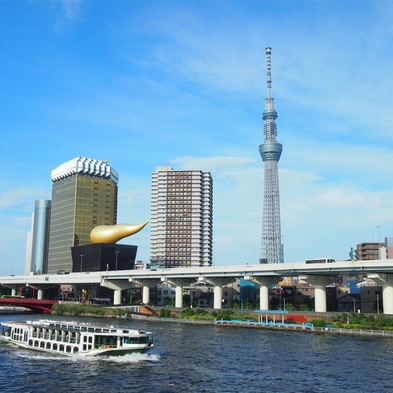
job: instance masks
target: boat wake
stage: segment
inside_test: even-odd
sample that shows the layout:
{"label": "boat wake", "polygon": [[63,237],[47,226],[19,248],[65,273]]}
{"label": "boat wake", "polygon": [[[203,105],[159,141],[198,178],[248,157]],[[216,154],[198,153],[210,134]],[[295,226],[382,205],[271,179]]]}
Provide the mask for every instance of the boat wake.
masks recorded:
{"label": "boat wake", "polygon": [[155,363],[160,361],[160,356],[156,354],[152,354],[144,353],[145,354],[137,353],[131,353],[133,354],[128,354],[121,356],[98,356],[88,357],[81,355],[73,355],[70,359],[76,362],[99,362],[118,363],[122,364],[131,363],[147,362],[151,362]]}
{"label": "boat wake", "polygon": [[22,358],[38,360],[43,360],[47,361],[50,360],[54,360],[58,361],[59,359],[63,359],[67,360],[68,359],[62,356],[57,356],[52,354],[46,353],[39,353],[39,354],[26,350],[26,352],[17,348],[18,350],[17,356]]}
{"label": "boat wake", "polygon": [[76,354],[76,355],[70,357],[58,356],[48,353],[33,353],[29,351],[21,351],[19,348],[17,356],[24,358],[37,360],[50,361],[57,360],[55,361],[90,362],[103,362],[125,364],[129,363],[150,362],[155,363],[160,361],[160,356],[156,354],[138,353],[127,354],[122,356],[97,356],[87,357],[83,355]]}

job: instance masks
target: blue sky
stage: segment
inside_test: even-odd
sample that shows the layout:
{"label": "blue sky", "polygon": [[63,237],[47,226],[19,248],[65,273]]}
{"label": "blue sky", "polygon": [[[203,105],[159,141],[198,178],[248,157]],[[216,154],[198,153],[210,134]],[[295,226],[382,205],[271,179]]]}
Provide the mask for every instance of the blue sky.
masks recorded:
{"label": "blue sky", "polygon": [[[393,237],[393,1],[94,1],[4,1],[0,3],[0,128],[1,134],[0,153],[0,275],[22,274],[24,270],[27,233],[30,229],[35,199],[51,199],[51,169],[77,156],[107,160],[120,175],[118,223],[136,223],[150,219],[151,174],[157,166],[167,164],[176,169],[199,169],[211,172],[214,183],[214,262],[217,266],[259,262],[263,188],[263,164],[257,147],[264,141],[262,115],[266,93],[266,66],[265,47],[272,47],[272,91],[277,112],[278,141],[284,145],[279,165],[282,231],[286,262],[295,262],[314,257],[348,258],[349,249],[358,243]],[[121,242],[138,245],[138,259],[148,261],[150,229],[148,225],[143,231]]]}

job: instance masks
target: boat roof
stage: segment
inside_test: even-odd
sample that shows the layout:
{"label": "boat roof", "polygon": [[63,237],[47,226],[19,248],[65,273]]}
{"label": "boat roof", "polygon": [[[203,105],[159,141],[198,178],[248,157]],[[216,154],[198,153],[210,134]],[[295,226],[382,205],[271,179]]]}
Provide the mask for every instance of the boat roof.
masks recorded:
{"label": "boat roof", "polygon": [[76,332],[86,332],[106,334],[110,333],[123,334],[132,334],[136,335],[145,334],[153,334],[144,330],[128,329],[121,327],[110,325],[112,326],[103,326],[95,325],[87,323],[67,322],[63,322],[50,320],[37,320],[35,321],[28,321],[24,322],[20,321],[12,322],[2,322],[3,326],[15,325],[34,326],[40,328],[48,328],[61,330],[65,331]]}

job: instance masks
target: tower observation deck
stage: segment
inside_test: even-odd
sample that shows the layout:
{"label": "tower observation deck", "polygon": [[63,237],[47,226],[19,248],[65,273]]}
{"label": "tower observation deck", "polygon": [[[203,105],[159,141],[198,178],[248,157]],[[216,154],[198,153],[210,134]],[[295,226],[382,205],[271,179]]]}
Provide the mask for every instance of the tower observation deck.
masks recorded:
{"label": "tower observation deck", "polygon": [[267,97],[265,100],[265,109],[263,113],[264,127],[264,143],[259,146],[259,151],[264,164],[264,188],[261,245],[260,259],[259,263],[278,263],[283,262],[283,254],[281,246],[280,202],[279,193],[278,166],[277,164],[280,158],[282,150],[282,145],[276,141],[277,133],[277,127],[275,122],[278,116],[274,108],[274,100],[271,96],[271,47],[266,48],[267,66]]}

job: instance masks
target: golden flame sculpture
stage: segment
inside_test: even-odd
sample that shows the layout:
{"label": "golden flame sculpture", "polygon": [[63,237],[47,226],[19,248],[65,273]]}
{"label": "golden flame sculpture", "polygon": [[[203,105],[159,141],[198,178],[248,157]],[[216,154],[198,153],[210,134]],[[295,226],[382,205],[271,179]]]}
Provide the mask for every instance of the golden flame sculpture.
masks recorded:
{"label": "golden flame sculpture", "polygon": [[138,224],[128,224],[106,225],[101,225],[94,227],[90,233],[90,238],[93,243],[115,243],[123,238],[134,234],[138,232],[145,227],[148,223],[148,221]]}

